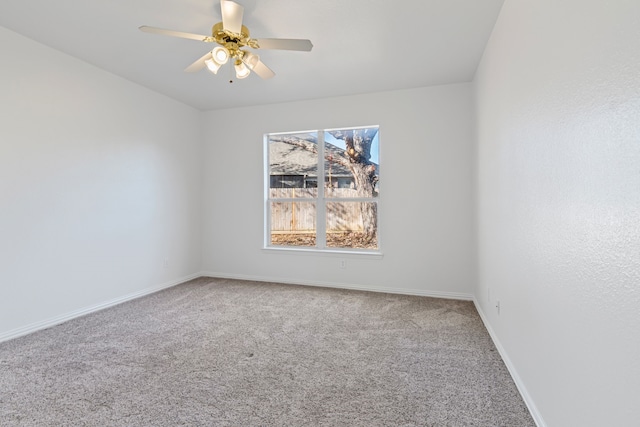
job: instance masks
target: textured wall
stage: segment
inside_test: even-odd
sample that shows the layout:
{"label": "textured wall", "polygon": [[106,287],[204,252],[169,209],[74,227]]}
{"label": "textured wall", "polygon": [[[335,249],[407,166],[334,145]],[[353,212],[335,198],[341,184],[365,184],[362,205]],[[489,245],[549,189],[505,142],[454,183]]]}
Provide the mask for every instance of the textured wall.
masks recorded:
{"label": "textured wall", "polygon": [[[471,295],[474,279],[474,231],[472,123],[472,95],[470,83],[329,99],[209,112],[205,116],[205,209],[203,266],[205,271],[220,275],[359,287],[370,289],[467,297]],[[289,253],[263,251],[264,174],[263,133],[380,124],[381,177],[380,234],[383,258],[318,254],[297,255]],[[341,270],[339,261],[347,258],[347,268]]]}
{"label": "textured wall", "polygon": [[198,272],[200,267],[201,163],[198,156],[201,141],[199,112],[6,30],[0,27],[0,46],[3,58],[0,70],[0,272],[0,338],[17,330],[169,282]]}
{"label": "textured wall", "polygon": [[[640,426],[640,19],[640,1],[553,0],[529,1],[507,0],[476,75],[477,102],[479,233],[479,284],[476,297],[544,421],[550,426]],[[494,306],[501,301],[500,315]]]}

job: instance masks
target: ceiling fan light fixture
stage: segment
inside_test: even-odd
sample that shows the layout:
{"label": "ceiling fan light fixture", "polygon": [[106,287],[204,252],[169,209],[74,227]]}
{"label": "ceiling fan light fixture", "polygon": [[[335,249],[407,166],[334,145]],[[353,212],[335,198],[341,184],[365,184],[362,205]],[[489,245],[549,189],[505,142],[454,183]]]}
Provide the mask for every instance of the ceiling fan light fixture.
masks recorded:
{"label": "ceiling fan light fixture", "polygon": [[222,65],[229,61],[230,53],[225,47],[219,46],[213,49],[211,53],[212,55],[213,60],[220,65]]}
{"label": "ceiling fan light fixture", "polygon": [[205,60],[205,64],[209,71],[213,73],[213,74],[217,74],[217,71],[220,69],[221,65],[211,58]]}
{"label": "ceiling fan light fixture", "polygon": [[211,30],[211,35],[202,35],[147,26],[139,26],[140,30],[146,33],[158,34],[209,43],[218,43],[216,47],[206,53],[186,68],[184,72],[193,73],[206,68],[216,75],[221,66],[227,63],[234,66],[238,79],[243,79],[253,72],[262,79],[269,79],[275,76],[274,72],[262,62],[259,56],[245,51],[244,48],[301,51],[311,51],[313,46],[310,40],[304,39],[292,39],[272,38],[254,39],[250,37],[249,29],[242,24],[244,11],[244,7],[232,0],[219,0],[221,9],[222,21],[214,24]]}
{"label": "ceiling fan light fixture", "polygon": [[250,70],[242,61],[237,60],[235,64],[236,78],[241,79],[248,77],[251,71]]}

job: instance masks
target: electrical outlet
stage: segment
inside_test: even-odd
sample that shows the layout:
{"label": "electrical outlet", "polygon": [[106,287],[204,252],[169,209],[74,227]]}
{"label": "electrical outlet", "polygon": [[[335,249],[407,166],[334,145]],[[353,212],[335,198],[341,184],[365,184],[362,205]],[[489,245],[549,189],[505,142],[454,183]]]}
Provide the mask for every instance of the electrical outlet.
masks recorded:
{"label": "electrical outlet", "polygon": [[501,309],[500,305],[500,301],[498,299],[496,302],[496,307],[498,315],[500,315],[500,309]]}
{"label": "electrical outlet", "polygon": [[168,258],[165,258],[163,262],[163,265],[164,269],[168,269],[169,265],[169,261]]}
{"label": "electrical outlet", "polygon": [[346,269],[346,260],[342,259],[341,261],[340,259],[340,269]]}

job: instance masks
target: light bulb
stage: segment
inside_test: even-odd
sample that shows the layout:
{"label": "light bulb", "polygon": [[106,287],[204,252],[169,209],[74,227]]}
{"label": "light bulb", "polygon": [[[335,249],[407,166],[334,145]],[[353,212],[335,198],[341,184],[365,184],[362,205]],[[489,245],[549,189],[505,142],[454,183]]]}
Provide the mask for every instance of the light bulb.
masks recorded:
{"label": "light bulb", "polygon": [[239,61],[238,60],[235,64],[236,76],[239,79],[243,79],[250,75],[250,70],[243,62]]}
{"label": "light bulb", "polygon": [[221,65],[226,63],[229,59],[230,54],[228,50],[223,47],[219,46],[215,48],[211,51],[214,61]]}
{"label": "light bulb", "polygon": [[222,64],[219,64],[215,61],[212,59],[210,58],[205,60],[205,65],[207,66],[208,70],[214,74],[217,74],[217,71],[220,69],[221,65]]}

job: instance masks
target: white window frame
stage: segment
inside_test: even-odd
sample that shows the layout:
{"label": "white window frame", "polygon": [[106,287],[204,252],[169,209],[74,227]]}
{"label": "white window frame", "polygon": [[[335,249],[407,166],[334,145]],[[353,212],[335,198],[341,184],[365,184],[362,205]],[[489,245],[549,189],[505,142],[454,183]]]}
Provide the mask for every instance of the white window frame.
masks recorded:
{"label": "white window frame", "polygon": [[[271,251],[292,251],[300,253],[325,253],[371,255],[375,258],[382,257],[382,249],[380,227],[380,216],[381,192],[375,197],[326,197],[324,182],[325,177],[324,162],[325,141],[324,137],[325,133],[338,130],[351,130],[377,128],[380,133],[379,125],[345,127],[315,130],[265,133],[263,137],[264,179],[264,242],[263,249]],[[270,170],[269,147],[269,137],[273,135],[291,135],[317,132],[318,167],[317,172],[317,198],[270,198]],[[376,233],[378,247],[375,249],[326,247],[326,204],[330,202],[372,202],[377,204],[377,228]],[[316,204],[316,246],[295,246],[271,245],[271,214],[270,203],[275,202],[312,202]],[[378,150],[378,167],[381,163],[380,144]]]}

